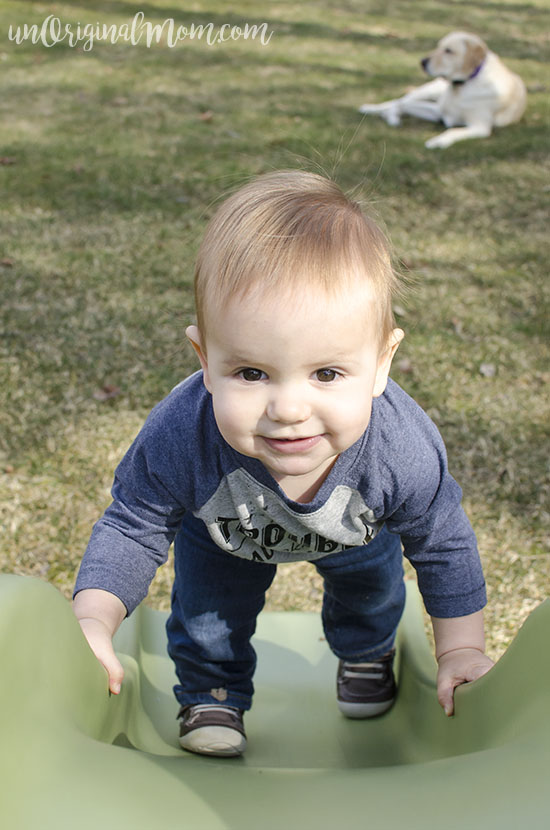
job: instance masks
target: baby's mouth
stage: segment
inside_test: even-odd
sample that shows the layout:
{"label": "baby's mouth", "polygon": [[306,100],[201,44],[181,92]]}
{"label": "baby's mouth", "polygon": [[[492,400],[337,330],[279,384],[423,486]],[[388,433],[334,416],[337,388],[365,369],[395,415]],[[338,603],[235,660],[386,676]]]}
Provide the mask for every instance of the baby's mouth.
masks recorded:
{"label": "baby's mouth", "polygon": [[305,452],[313,448],[322,438],[322,434],[313,436],[292,438],[269,438],[264,436],[263,439],[271,449],[283,453],[289,453]]}

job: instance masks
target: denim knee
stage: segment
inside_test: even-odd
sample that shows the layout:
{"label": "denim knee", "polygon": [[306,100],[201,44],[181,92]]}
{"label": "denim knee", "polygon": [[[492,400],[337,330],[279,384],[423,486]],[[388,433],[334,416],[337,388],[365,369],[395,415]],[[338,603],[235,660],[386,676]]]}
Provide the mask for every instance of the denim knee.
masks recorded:
{"label": "denim knee", "polygon": [[256,626],[256,619],[264,604],[266,591],[275,576],[275,566],[241,559],[219,549],[211,539],[203,523],[189,515],[184,521],[175,541],[175,579],[172,594],[172,612],[167,623],[168,651],[173,660],[180,683],[173,689],[180,703],[203,703],[224,700],[227,704],[243,709],[249,708],[253,692],[252,679],[256,664],[256,655],[250,641]]}
{"label": "denim knee", "polygon": [[382,656],[393,647],[396,629],[403,612],[405,601],[405,587],[403,579],[402,549],[399,537],[383,528],[373,541],[367,545],[332,554],[314,563],[324,580],[324,591],[322,615],[324,631],[331,650],[340,658],[358,662]]}

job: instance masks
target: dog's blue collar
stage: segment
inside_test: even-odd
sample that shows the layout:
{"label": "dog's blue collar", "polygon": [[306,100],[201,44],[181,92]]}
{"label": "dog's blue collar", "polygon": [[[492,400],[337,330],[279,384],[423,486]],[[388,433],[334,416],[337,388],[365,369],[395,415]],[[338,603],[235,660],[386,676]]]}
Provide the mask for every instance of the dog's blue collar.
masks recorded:
{"label": "dog's blue collar", "polygon": [[485,58],[474,70],[466,79],[460,80],[453,80],[452,83],[453,86],[459,86],[476,77],[479,73],[484,65]]}

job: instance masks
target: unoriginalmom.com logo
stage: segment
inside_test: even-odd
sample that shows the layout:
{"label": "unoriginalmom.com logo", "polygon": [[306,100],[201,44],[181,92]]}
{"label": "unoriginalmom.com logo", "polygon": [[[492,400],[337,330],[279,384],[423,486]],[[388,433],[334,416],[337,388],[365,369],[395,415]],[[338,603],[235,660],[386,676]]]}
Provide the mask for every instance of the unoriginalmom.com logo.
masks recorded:
{"label": "unoriginalmom.com logo", "polygon": [[198,40],[206,42],[210,46],[238,40],[259,40],[264,47],[269,43],[274,32],[268,28],[268,23],[235,25],[229,24],[215,25],[214,23],[182,25],[177,25],[173,18],[166,19],[163,23],[157,24],[145,20],[144,12],[138,12],[129,23],[116,24],[94,23],[63,23],[58,16],[50,15],[43,20],[41,24],[24,24],[17,26],[10,25],[7,38],[18,45],[27,41],[50,48],[60,43],[65,43],[70,47],[82,46],[83,51],[90,51],[96,42],[105,42],[113,44],[120,42],[126,42],[132,45],[144,44],[149,48],[162,42],[171,48],[187,40]]}

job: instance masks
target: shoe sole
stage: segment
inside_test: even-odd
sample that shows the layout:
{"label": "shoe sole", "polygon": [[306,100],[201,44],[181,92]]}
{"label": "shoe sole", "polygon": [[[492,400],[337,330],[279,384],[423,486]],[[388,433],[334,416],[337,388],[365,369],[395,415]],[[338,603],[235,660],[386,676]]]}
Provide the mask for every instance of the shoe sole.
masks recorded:
{"label": "shoe sole", "polygon": [[220,757],[233,757],[242,755],[246,748],[247,742],[245,737],[235,730],[225,727],[203,727],[192,731],[179,738],[180,747],[193,753]]}
{"label": "shoe sole", "polygon": [[387,701],[367,703],[355,703],[338,700],[338,707],[341,713],[346,717],[352,719],[361,719],[375,717],[382,714],[391,708],[395,699],[393,698]]}

